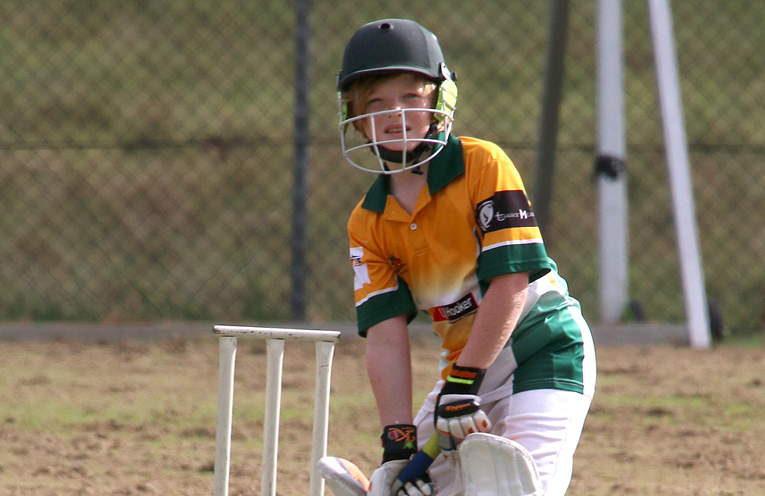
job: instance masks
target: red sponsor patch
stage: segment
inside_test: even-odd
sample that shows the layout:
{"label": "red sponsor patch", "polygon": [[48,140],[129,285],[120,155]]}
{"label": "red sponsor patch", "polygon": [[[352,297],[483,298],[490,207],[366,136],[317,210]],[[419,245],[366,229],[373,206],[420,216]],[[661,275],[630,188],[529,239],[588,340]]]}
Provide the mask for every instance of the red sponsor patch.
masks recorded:
{"label": "red sponsor patch", "polygon": [[461,318],[474,312],[478,309],[478,305],[471,293],[470,293],[454,303],[434,308],[433,319],[435,322],[446,321],[453,323]]}

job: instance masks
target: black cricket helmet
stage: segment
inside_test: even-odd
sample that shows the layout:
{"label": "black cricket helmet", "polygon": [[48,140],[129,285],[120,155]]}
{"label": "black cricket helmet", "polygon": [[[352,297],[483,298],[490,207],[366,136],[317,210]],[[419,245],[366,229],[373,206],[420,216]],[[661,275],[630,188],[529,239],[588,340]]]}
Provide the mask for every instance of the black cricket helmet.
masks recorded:
{"label": "black cricket helmet", "polygon": [[[387,174],[415,168],[431,159],[442,150],[451,132],[458,92],[455,82],[456,76],[448,70],[441,48],[435,35],[414,21],[402,19],[385,19],[366,24],[357,30],[348,42],[344,52],[341,70],[337,78],[337,89],[339,93],[341,142],[344,156],[354,166],[367,171]],[[344,95],[356,80],[363,77],[398,73],[419,74],[437,86],[437,102],[433,109],[410,109],[386,111],[381,113],[401,113],[404,128],[406,128],[406,113],[427,111],[433,114],[434,123],[429,133],[423,137],[408,137],[404,135],[403,139],[383,141],[377,140],[375,136],[349,136],[347,132],[349,124],[362,119],[371,119],[382,112],[350,116]],[[394,152],[383,146],[394,142],[403,143],[404,152]],[[374,159],[370,165],[369,155],[354,153],[369,148]],[[400,165],[400,168],[390,169],[385,163]],[[360,143],[350,143],[355,137]],[[417,146],[409,151],[415,141]]]}

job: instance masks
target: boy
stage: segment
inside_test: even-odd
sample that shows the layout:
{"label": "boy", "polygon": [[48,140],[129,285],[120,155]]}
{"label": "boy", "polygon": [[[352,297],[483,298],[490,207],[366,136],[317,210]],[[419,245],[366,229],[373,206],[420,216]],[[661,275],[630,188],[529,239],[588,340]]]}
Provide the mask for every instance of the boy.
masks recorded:
{"label": "boy", "polygon": [[[468,434],[479,432],[491,434],[485,439],[506,441],[522,456],[530,455],[534,486],[548,496],[564,495],[570,483],[574,454],[595,389],[595,357],[590,331],[554,262],[548,257],[517,170],[499,146],[477,139],[450,135],[457,98],[455,76],[448,70],[435,35],[411,20],[387,19],[364,25],[352,36],[345,50],[337,87],[340,93],[342,147],[345,158],[356,167],[381,174],[348,220],[359,334],[366,338],[367,369],[382,426],[383,464],[372,476],[371,496],[468,495],[478,493],[477,485],[504,488],[508,480],[475,481],[467,467],[476,472],[472,451],[459,449]],[[427,311],[433,322],[433,331],[442,338],[441,379],[413,419],[408,325],[419,310]],[[435,433],[441,452],[426,473],[403,481],[397,480],[414,453]]]}

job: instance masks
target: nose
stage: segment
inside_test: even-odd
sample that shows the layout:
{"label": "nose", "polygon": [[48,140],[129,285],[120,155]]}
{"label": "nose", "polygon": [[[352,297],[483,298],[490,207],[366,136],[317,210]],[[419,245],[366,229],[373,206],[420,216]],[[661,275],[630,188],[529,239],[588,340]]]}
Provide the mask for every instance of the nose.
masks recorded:
{"label": "nose", "polygon": [[394,120],[399,120],[403,118],[404,113],[403,111],[404,107],[399,103],[393,103],[384,114],[379,117],[385,121]]}

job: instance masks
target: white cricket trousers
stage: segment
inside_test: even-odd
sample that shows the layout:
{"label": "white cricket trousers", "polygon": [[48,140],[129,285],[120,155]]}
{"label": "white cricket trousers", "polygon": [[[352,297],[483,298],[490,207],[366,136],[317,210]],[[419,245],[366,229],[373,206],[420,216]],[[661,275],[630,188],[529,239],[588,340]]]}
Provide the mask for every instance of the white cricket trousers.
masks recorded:
{"label": "white cricket trousers", "polygon": [[[499,399],[495,402],[482,405],[492,422],[492,433],[516,441],[528,450],[534,458],[546,496],[564,496],[571,481],[574,455],[592,399],[588,396],[574,392],[549,389],[541,389],[522,392]],[[431,477],[438,487],[438,496],[463,496],[463,488],[457,457],[440,455],[434,462],[429,471]],[[422,445],[434,434],[433,409],[442,380],[430,394],[415,420],[418,430],[418,439]]]}

